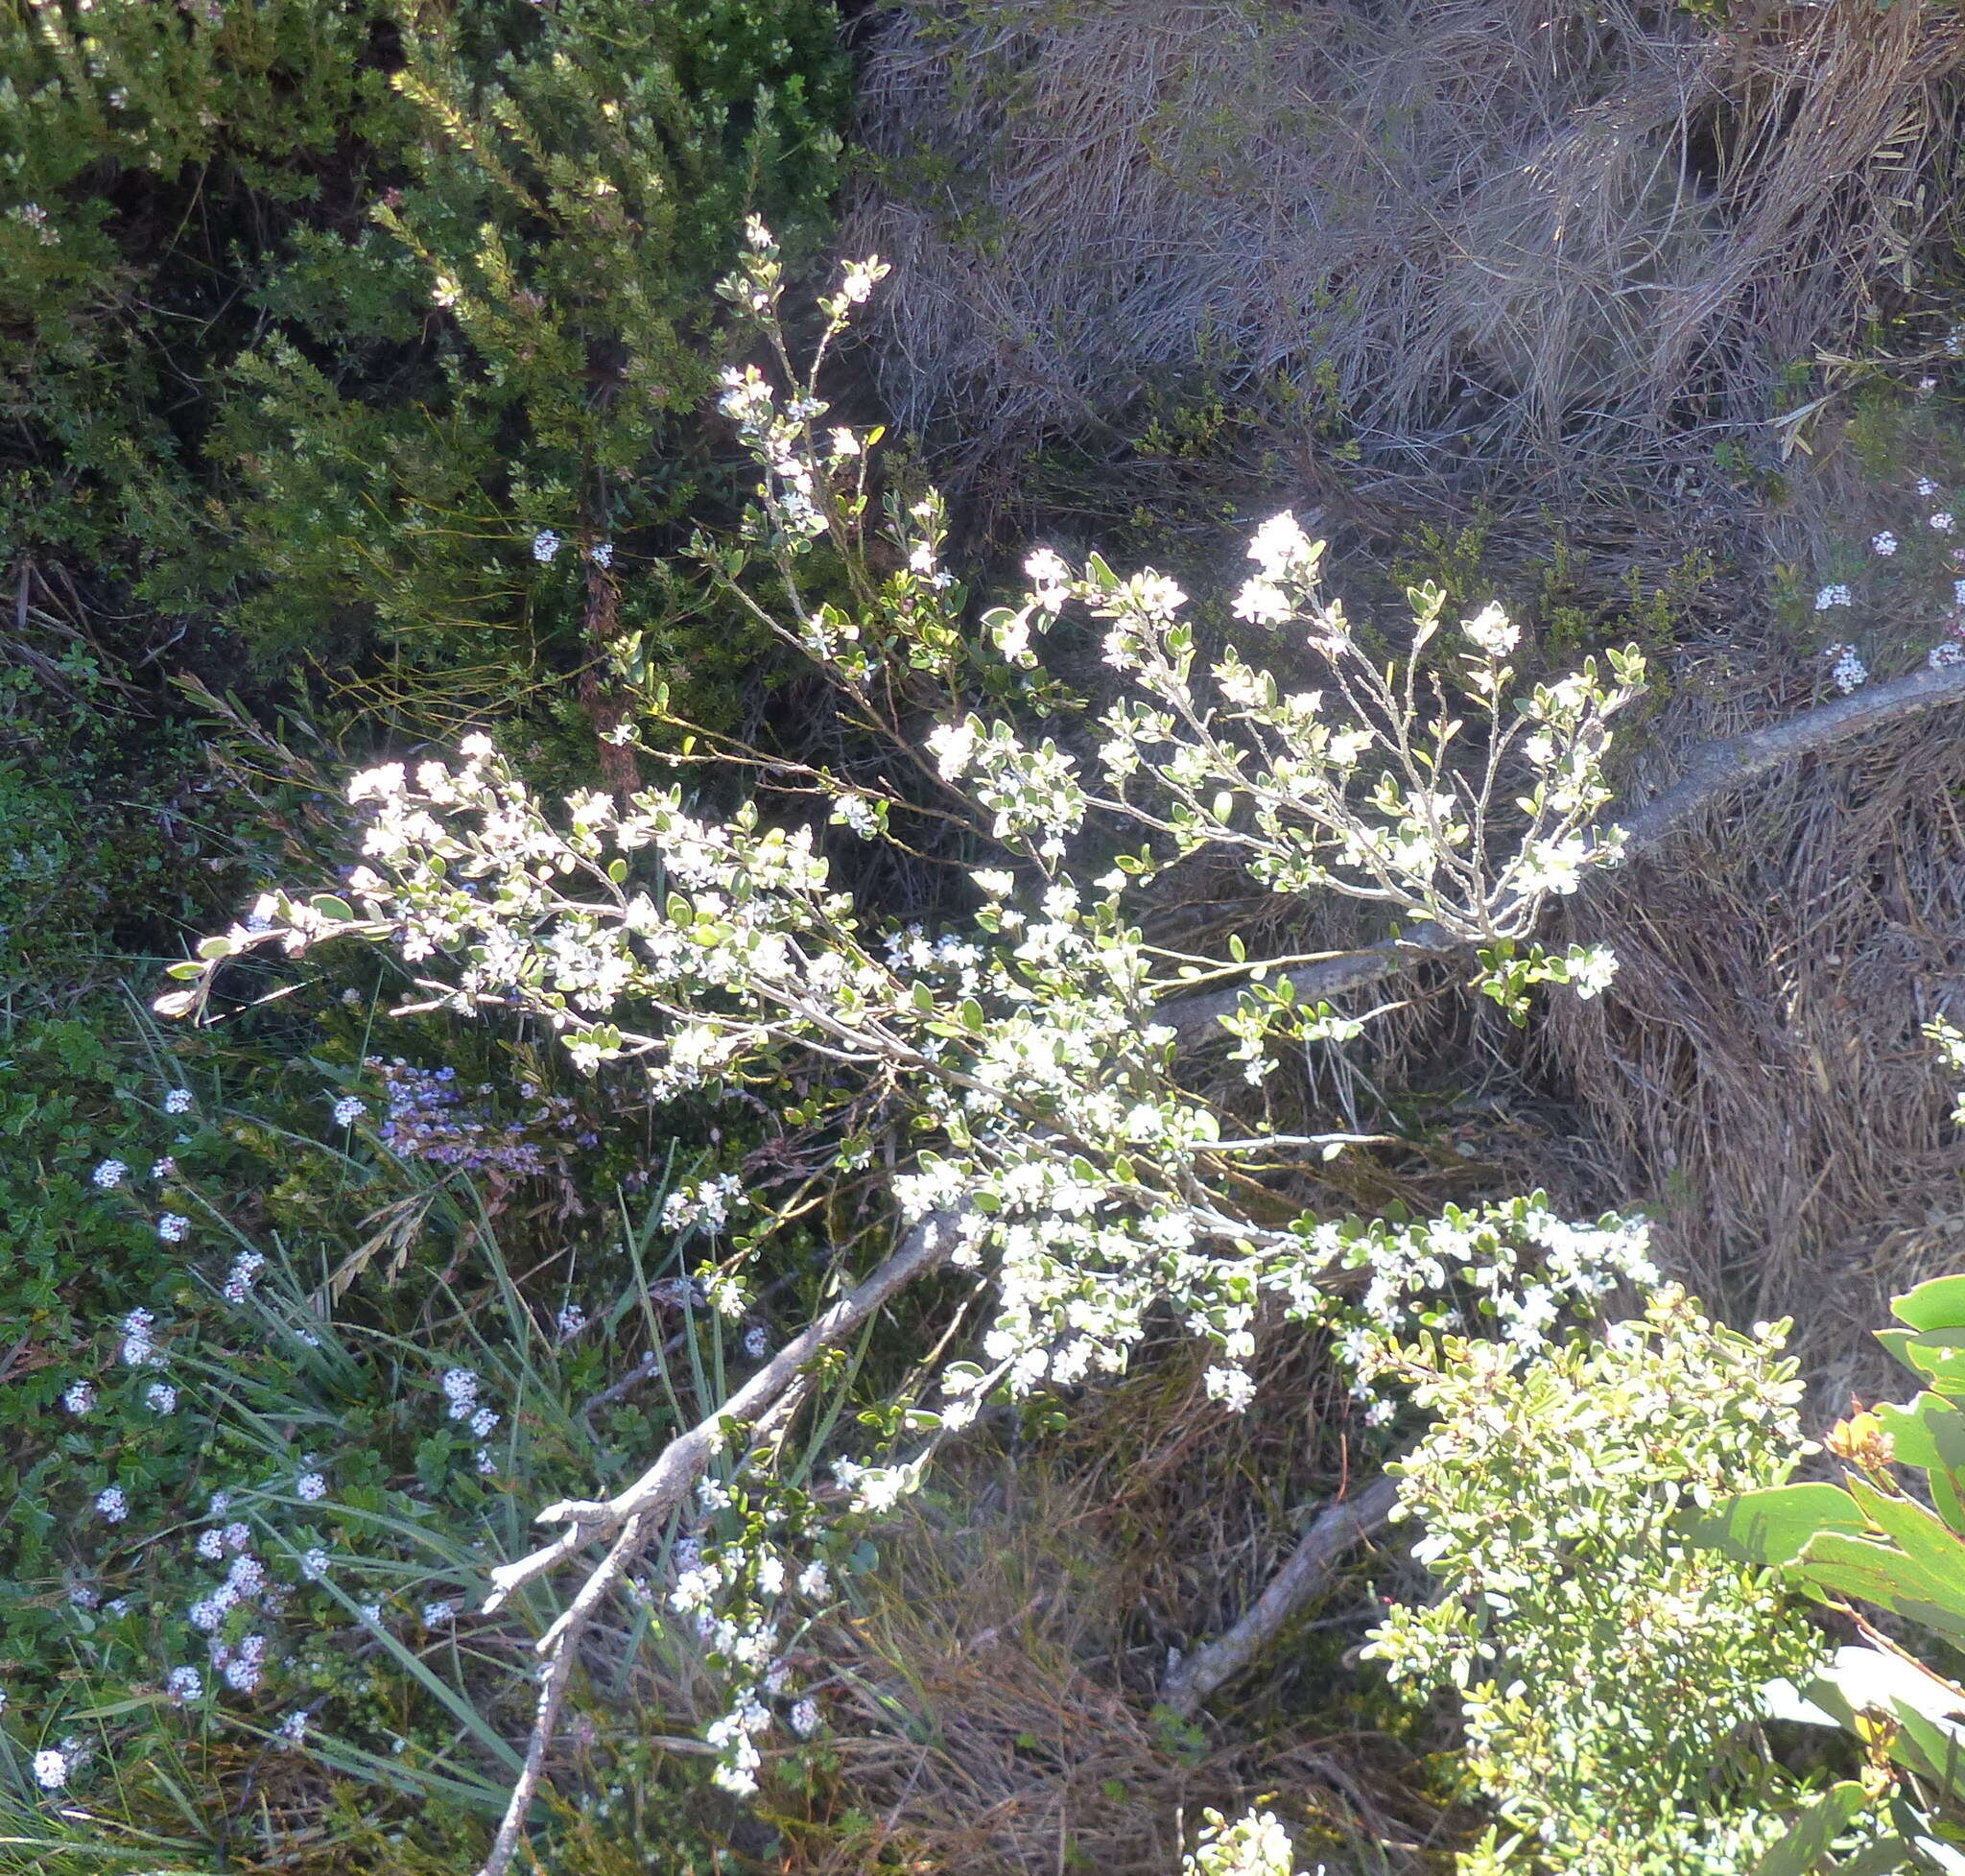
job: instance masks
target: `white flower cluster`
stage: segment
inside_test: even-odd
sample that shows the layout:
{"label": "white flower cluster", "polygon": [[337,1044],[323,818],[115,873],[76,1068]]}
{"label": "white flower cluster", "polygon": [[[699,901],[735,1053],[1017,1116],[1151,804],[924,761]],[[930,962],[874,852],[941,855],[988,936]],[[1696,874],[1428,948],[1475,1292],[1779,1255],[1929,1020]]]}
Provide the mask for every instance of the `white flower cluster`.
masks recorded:
{"label": "white flower cluster", "polygon": [[674,1232],[694,1228],[713,1237],[725,1230],[733,1208],[741,1208],[748,1203],[738,1175],[726,1174],[702,1181],[693,1187],[679,1187],[666,1195],[660,1219],[664,1229]]}
{"label": "white flower cluster", "polygon": [[1831,670],[1831,677],[1840,691],[1847,696],[1867,681],[1868,670],[1853,644],[1839,643],[1826,648],[1822,655],[1835,661]]}
{"label": "white flower cluster", "polygon": [[123,1363],[129,1366],[162,1365],[165,1358],[154,1342],[153,1335],[155,1319],[154,1314],[146,1308],[136,1308],[123,1318],[120,1356]]}
{"label": "white flower cluster", "polygon": [[[1183,1857],[1181,1876],[1292,1876],[1295,1867],[1293,1843],[1272,1812],[1251,1812],[1231,1824],[1219,1812],[1208,1810],[1196,1850]],[[1321,1865],[1316,1876],[1324,1876]]]}
{"label": "white flower cluster", "polygon": [[440,1385],[447,1401],[447,1417],[454,1421],[468,1419],[477,1409],[479,1379],[474,1372],[461,1367],[453,1367],[443,1372]]}
{"label": "white flower cluster", "polygon": [[236,1254],[222,1287],[222,1294],[227,1303],[242,1305],[252,1293],[253,1287],[266,1266],[266,1260],[262,1253],[251,1250],[242,1250]]}
{"label": "white flower cluster", "polygon": [[1840,582],[1823,586],[1818,590],[1814,603],[1814,610],[1819,613],[1835,607],[1847,607],[1853,605],[1852,589],[1845,583]]}

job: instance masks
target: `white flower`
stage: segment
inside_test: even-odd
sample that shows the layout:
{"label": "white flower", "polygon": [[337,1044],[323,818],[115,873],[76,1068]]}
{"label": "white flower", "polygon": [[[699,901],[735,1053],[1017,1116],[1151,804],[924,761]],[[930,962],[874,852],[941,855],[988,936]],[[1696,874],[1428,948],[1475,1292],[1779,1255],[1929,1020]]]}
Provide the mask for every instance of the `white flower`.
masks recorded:
{"label": "white flower", "polygon": [[1284,589],[1261,576],[1253,576],[1245,582],[1240,590],[1233,608],[1236,616],[1249,623],[1266,627],[1276,627],[1287,623],[1293,616],[1294,605]]}
{"label": "white flower", "polygon": [[762,1325],[752,1325],[743,1338],[743,1346],[746,1354],[753,1359],[761,1359],[769,1352],[769,1340]]}
{"label": "white flower", "polygon": [[441,1387],[448,1400],[448,1417],[453,1420],[464,1420],[475,1411],[479,1378],[472,1371],[455,1367],[445,1371],[441,1379]]}
{"label": "white flower", "polygon": [[79,1379],[69,1385],[62,1396],[63,1407],[72,1414],[79,1416],[87,1414],[96,1404],[97,1394],[94,1385],[86,1379]]}
{"label": "white flower", "polygon": [[158,1237],[165,1242],[174,1243],[181,1242],[190,1230],[190,1221],[181,1215],[166,1212],[159,1218],[156,1227]]}
{"label": "white flower", "polygon": [[1031,584],[1033,598],[1040,606],[1049,611],[1055,611],[1068,597],[1072,575],[1068,563],[1052,548],[1040,548],[1030,555],[1024,564],[1024,570]]}
{"label": "white flower", "polygon": [[298,1497],[307,1502],[316,1502],[325,1496],[328,1483],[320,1471],[307,1471],[296,1477],[296,1490]]}
{"label": "white flower", "polygon": [[359,1097],[352,1095],[344,1095],[334,1101],[332,1117],[335,1124],[343,1127],[348,1127],[367,1112],[367,1103]]}
{"label": "white flower", "polygon": [[187,1621],[198,1630],[208,1633],[218,1628],[224,1619],[228,1603],[223,1603],[216,1598],[207,1598],[195,1603],[187,1611]]}
{"label": "white flower", "polygon": [[1490,603],[1475,618],[1462,622],[1463,629],[1480,650],[1491,656],[1503,656],[1514,650],[1519,640],[1519,629],[1508,618],[1503,608],[1497,603]]}
{"label": "white flower", "polygon": [[586,1325],[587,1318],[583,1308],[576,1302],[568,1302],[557,1312],[556,1326],[559,1338],[563,1341],[578,1335]]}
{"label": "white flower", "polygon": [[154,1161],[150,1170],[150,1176],[156,1180],[164,1180],[174,1175],[177,1170],[177,1164],[174,1157],[167,1155]]}
{"label": "white flower", "polygon": [[610,569],[614,554],[613,544],[607,540],[595,544],[590,550],[590,559],[604,571]]}
{"label": "white flower", "polygon": [[488,1448],[480,1446],[475,1453],[475,1469],[481,1476],[494,1476],[497,1472],[497,1465],[493,1456]]}
{"label": "white flower", "polygon": [[176,1389],[160,1381],[150,1385],[145,1393],[145,1405],[154,1413],[167,1415],[175,1412],[178,1397]]}
{"label": "white flower", "polygon": [[261,1642],[263,1649],[263,1638],[249,1636],[242,1642],[240,1651],[225,1662],[223,1671],[225,1682],[236,1692],[251,1693],[258,1685],[263,1674],[262,1659],[259,1654],[248,1652],[246,1645],[256,1640]]}
{"label": "white flower", "polygon": [[1940,511],[1928,516],[1928,525],[1935,532],[1949,534],[1955,531],[1955,518],[1951,511]]}
{"label": "white flower", "polygon": [[470,1432],[479,1441],[487,1438],[500,1423],[501,1415],[488,1408],[481,1408],[472,1416],[470,1422]]}
{"label": "white flower", "polygon": [[965,720],[959,724],[938,725],[926,737],[926,747],[936,762],[937,771],[943,780],[953,780],[960,777],[972,764],[978,751],[980,738],[972,722]]}
{"label": "white flower", "polygon": [[423,1605],[420,1613],[422,1625],[427,1628],[433,1629],[452,1624],[456,1610],[451,1601],[436,1601]]}
{"label": "white flower", "polygon": [[1255,1398],[1255,1384],[1243,1369],[1217,1366],[1209,1367],[1203,1378],[1208,1397],[1221,1402],[1233,1413],[1243,1413]]}
{"label": "white flower", "polygon": [[555,558],[561,545],[561,538],[553,530],[541,530],[534,537],[532,544],[533,558],[539,563],[548,564]]}
{"label": "white flower", "polygon": [[309,1719],[305,1712],[297,1710],[286,1716],[276,1730],[276,1737],[283,1749],[291,1749],[299,1745],[304,1740]]}
{"label": "white flower", "polygon": [[1607,946],[1598,945],[1575,950],[1569,958],[1569,985],[1581,1000],[1590,1000],[1607,988],[1616,975],[1619,961]]}
{"label": "white flower", "polygon": [[224,1555],[224,1541],[222,1532],[217,1528],[209,1528],[201,1534],[197,1542],[196,1551],[199,1555],[209,1560],[218,1560]]}
{"label": "white flower", "polygon": [[228,1491],[222,1489],[213,1492],[208,1499],[206,1516],[214,1518],[224,1517],[230,1508],[231,1496]]}
{"label": "white flower", "polygon": [[56,1790],[65,1784],[69,1770],[69,1764],[65,1755],[58,1749],[48,1748],[36,1752],[32,1761],[35,1779],[43,1790]]}
{"label": "white flower", "polygon": [[823,1562],[815,1561],[806,1565],[796,1579],[796,1586],[801,1595],[813,1601],[823,1601],[830,1593],[831,1585],[828,1572]]}
{"label": "white flower", "polygon": [[301,1574],[308,1581],[319,1581],[328,1574],[331,1561],[326,1551],[319,1547],[313,1547],[304,1553],[300,1561]]}
{"label": "white flower", "polygon": [[128,1515],[128,1504],[124,1491],[118,1486],[108,1486],[99,1493],[95,1501],[96,1511],[107,1522],[113,1524],[122,1522]]}
{"label": "white flower", "polygon": [[799,1699],[792,1709],[789,1717],[792,1729],[801,1738],[811,1738],[820,1725],[820,1714],[816,1704],[810,1698]]}
{"label": "white flower", "polygon": [[1307,536],[1291,511],[1286,511],[1262,523],[1252,537],[1247,550],[1247,558],[1258,564],[1265,578],[1272,581],[1290,577],[1299,577],[1314,566],[1317,558],[1315,546]]}
{"label": "white flower", "polygon": [[266,1585],[266,1567],[256,1558],[249,1555],[240,1555],[234,1559],[225,1580],[236,1600],[256,1597]]}
{"label": "white flower", "polygon": [[1937,670],[1965,661],[1965,647],[1954,640],[1947,639],[1932,646],[1928,653],[1927,661],[1929,669]]}
{"label": "white flower", "polygon": [[134,1366],[158,1364],[161,1360],[155,1348],[151,1333],[154,1320],[153,1313],[140,1308],[130,1313],[124,1319],[120,1356],[125,1365]]}
{"label": "white flower", "polygon": [[1874,552],[1879,556],[1887,557],[1894,556],[1898,551],[1900,543],[1892,531],[1884,530],[1873,536],[1871,544]]}
{"label": "white flower", "polygon": [[178,1087],[168,1091],[163,1102],[163,1110],[166,1114],[178,1115],[188,1111],[192,1105],[193,1096],[188,1088]]}
{"label": "white flower", "polygon": [[1815,597],[1814,609],[1819,613],[1837,606],[1849,606],[1854,603],[1851,588],[1844,582],[1822,586]]}
{"label": "white flower", "polygon": [[834,798],[831,819],[834,822],[844,826],[863,840],[876,839],[880,832],[880,821],[874,806],[865,796],[853,793],[845,793]]}
{"label": "white flower", "polygon": [[119,1185],[130,1170],[126,1163],[116,1158],[108,1158],[100,1163],[92,1173],[92,1181],[99,1189],[109,1190]]}
{"label": "white flower", "polygon": [[222,1534],[222,1540],[226,1550],[235,1553],[243,1553],[249,1547],[251,1534],[249,1527],[241,1521],[232,1521],[225,1526]]}
{"label": "white flower", "polygon": [[1187,603],[1187,596],[1175,582],[1151,570],[1133,577],[1127,583],[1127,592],[1139,608],[1150,616],[1158,618],[1169,618]]}
{"label": "white flower", "polygon": [[165,1692],[173,1704],[181,1706],[201,1698],[202,1692],[202,1678],[198,1670],[188,1665],[172,1669],[166,1679]]}

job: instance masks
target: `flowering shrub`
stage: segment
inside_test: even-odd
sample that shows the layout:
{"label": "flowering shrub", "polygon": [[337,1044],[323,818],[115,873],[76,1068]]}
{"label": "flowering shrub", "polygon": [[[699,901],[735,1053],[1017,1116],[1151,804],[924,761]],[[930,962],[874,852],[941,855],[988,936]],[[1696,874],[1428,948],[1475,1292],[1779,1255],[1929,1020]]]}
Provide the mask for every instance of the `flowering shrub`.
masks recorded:
{"label": "flowering shrub", "polygon": [[[654,1097],[771,1090],[839,1178],[857,1176],[884,1142],[904,1247],[610,1506],[556,1506],[562,1537],[493,1573],[493,1604],[601,1534],[615,1548],[551,1636],[536,1766],[585,1612],[633,1569],[653,1520],[682,1507],[707,1460],[751,1432],[750,1461],[695,1503],[738,1524],[674,1582],[668,1604],[701,1627],[732,1693],[713,1734],[729,1788],[749,1791],[776,1705],[799,1690],[777,1670],[810,1564],[853,1516],[877,1516],[917,1483],[934,1441],[968,1424],[986,1401],[1122,1369],[1151,1318],[1171,1310],[1216,1349],[1208,1390],[1234,1412],[1247,1406],[1259,1307],[1332,1327],[1353,1362],[1382,1337],[1452,1321],[1496,1333],[1503,1368],[1534,1355],[1564,1310],[1651,1273],[1641,1225],[1564,1223],[1536,1198],[1420,1223],[1327,1219],[1253,1197],[1267,1166],[1343,1152],[1353,1136],[1242,1129],[1175,1074],[1175,1031],[1157,1011],[1197,977],[1244,986],[1223,1034],[1258,1087],[1284,1045],[1356,1032],[1356,1020],[1295,997],[1286,960],[1231,959],[1199,972],[1152,949],[1131,918],[1142,887],[1203,849],[1233,858],[1272,892],[1346,894],[1478,948],[1487,987],[1518,1015],[1538,981],[1598,993],[1614,966],[1598,949],[1547,955],[1531,937],[1542,905],[1618,855],[1617,836],[1597,830],[1610,722],[1643,682],[1635,652],[1513,695],[1515,629],[1494,606],[1460,624],[1444,662],[1425,663],[1444,629],[1438,593],[1416,591],[1409,655],[1381,666],[1321,586],[1320,549],[1285,514],[1257,533],[1234,612],[1259,631],[1295,630],[1326,675],[1321,689],[1292,691],[1230,647],[1201,666],[1187,596],[1164,577],[1036,554],[1022,605],[985,613],[986,645],[966,641],[937,501],[890,502],[876,533],[866,477],[871,438],[825,424],[817,364],[880,274],[867,263],[827,298],[816,363],[782,392],[754,368],[729,373],[723,402],[758,459],[758,501],[738,542],[698,541],[707,582],[814,662],[862,725],[891,732],[892,762],[880,776],[804,772],[851,833],[899,843],[915,815],[962,823],[992,864],[973,867],[974,914],[941,933],[883,930],[835,884],[815,830],[747,805],[722,822],[690,812],[678,788],[575,796],[551,816],[485,736],[465,739],[456,763],[387,764],[353,780],[365,857],[340,895],[270,894],[178,972],[193,985],[159,1001],[173,1014],[199,1008],[225,961],[272,945],[292,955],[347,935],[395,946],[425,985],[424,1009],[519,1009],[551,1028],[580,1065],[636,1064]],[[777,1430],[805,1393],[800,1365],[892,1284],[943,1264],[993,1291],[992,1318],[975,1352],[893,1404],[882,1451],[840,1462],[823,1500],[776,1466]],[[1033,649],[1069,606],[1103,624],[1105,658],[1125,682],[1088,752],[976,708],[972,695],[1061,699]],[[725,289],[793,371],[777,321],[783,266],[769,236],[753,224],[749,259]],[[720,1310],[737,1315],[773,1219],[765,1208],[697,1276]],[[801,561],[825,541],[854,606],[808,598]],[[505,1866],[531,1799],[528,1770],[486,1868]],[[916,741],[903,705],[936,699],[937,726]],[[687,1200],[724,1215],[733,1194]]]}

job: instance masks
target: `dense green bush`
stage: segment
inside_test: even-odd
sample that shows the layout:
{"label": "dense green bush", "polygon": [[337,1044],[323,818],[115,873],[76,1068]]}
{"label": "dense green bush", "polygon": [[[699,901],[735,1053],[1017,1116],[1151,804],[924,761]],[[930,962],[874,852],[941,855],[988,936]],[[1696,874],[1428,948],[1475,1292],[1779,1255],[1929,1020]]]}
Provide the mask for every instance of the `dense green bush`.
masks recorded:
{"label": "dense green bush", "polygon": [[1669,1289],[1653,1296],[1645,1317],[1595,1341],[1574,1340],[1516,1372],[1496,1345],[1449,1337],[1387,1350],[1385,1365],[1436,1418],[1431,1433],[1399,1464],[1402,1510],[1425,1527],[1415,1552],[1439,1581],[1441,1596],[1425,1608],[1395,1607],[1366,1650],[1418,1694],[1453,1689],[1466,1726],[1465,1771],[1474,1789],[1494,1804],[1506,1830],[1459,1861],[1467,1876],[1512,1868],[1603,1876],[1744,1876],[1779,1832],[1784,1777],[1751,1745],[1764,1681],[1807,1672],[1821,1643],[1766,1574],[1694,1548],[1675,1527],[1682,1509],[1710,1506],[1738,1485],[1785,1480],[1800,1449],[1794,1364],[1778,1360],[1780,1330],[1746,1338],[1717,1328]]}
{"label": "dense green bush", "polygon": [[722,475],[698,416],[714,363],[708,290],[753,204],[796,231],[817,227],[834,183],[843,83],[832,12],[821,0],[569,0],[547,10],[506,0],[205,0],[178,9],[117,0],[74,10],[36,0],[0,20],[0,393],[7,421],[0,538],[85,566],[103,590],[242,639],[262,661],[312,654],[346,667],[377,652],[422,670],[426,707],[530,691],[632,633],[687,679],[730,668],[729,624],[688,626],[659,578],[615,583]]}

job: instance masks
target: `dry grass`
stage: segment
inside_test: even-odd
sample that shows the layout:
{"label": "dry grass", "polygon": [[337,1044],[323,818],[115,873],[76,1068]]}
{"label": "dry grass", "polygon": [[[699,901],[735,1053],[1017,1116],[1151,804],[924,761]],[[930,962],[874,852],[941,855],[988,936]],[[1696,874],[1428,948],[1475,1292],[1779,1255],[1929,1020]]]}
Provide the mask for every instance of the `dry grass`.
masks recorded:
{"label": "dry grass", "polygon": [[[1965,1259],[1965,1146],[1950,1118],[1955,1093],[1920,1025],[1965,1003],[1965,753],[1954,722],[1938,719],[1881,734],[1856,749],[1779,773],[1574,910],[1569,923],[1612,940],[1622,963],[1613,994],[1594,1005],[1555,998],[1532,1043],[1532,1073],[1574,1103],[1601,1166],[1603,1191],[1655,1205],[1665,1263],[1737,1319],[1791,1315],[1823,1412],[1845,1408],[1850,1390],[1891,1385],[1895,1370],[1869,1341],[1893,1293]],[[1806,700],[1717,671],[1683,686],[1657,725],[1646,760],[1662,779],[1673,772],[1672,749],[1788,711]]]}
{"label": "dry grass", "polygon": [[[944,471],[974,485],[1045,437],[1131,434],[1142,391],[1193,378],[1205,359],[1246,391],[1326,373],[1369,468],[1345,496],[1419,513],[1504,477],[1516,507],[1581,505],[1696,507],[1687,482],[1721,437],[1765,424],[1782,368],[1846,344],[1948,214],[1964,28],[1953,11],[1922,1],[1737,8],[1723,30],[1669,5],[1528,0],[1125,0],[917,1],[882,18],[868,39],[861,96],[866,139],[885,158],[844,230],[844,247],[892,259],[878,368],[894,412],[948,443]],[[1303,505],[1338,496],[1306,429],[1272,495]]]}
{"label": "dry grass", "polygon": [[807,1867],[836,1876],[874,1865],[999,1876],[1095,1867],[1113,1876],[1167,1876],[1204,1805],[1236,1811],[1270,1792],[1305,1844],[1338,1875],[1421,1867],[1422,1840],[1442,1831],[1439,1810],[1421,1793],[1410,1749],[1388,1739],[1358,1701],[1359,1679],[1337,1665],[1378,1613],[1366,1583],[1409,1590],[1394,1555],[1366,1557],[1313,1630],[1278,1651],[1237,1700],[1224,1693],[1201,1730],[1167,1729],[1151,1713],[1169,1646],[1191,1642],[1235,1619],[1279,1565],[1306,1513],[1341,1484],[1345,1431],[1342,1400],[1315,1348],[1278,1342],[1258,1411],[1238,1420],[1206,1401],[1192,1349],[1162,1348],[1119,1388],[1087,1395],[1066,1439],[991,1454],[973,1447],[937,1478],[937,1494],[886,1539],[865,1611],[827,1652],[845,1667],[833,1704],[843,1790],[864,1823],[809,1839]]}

